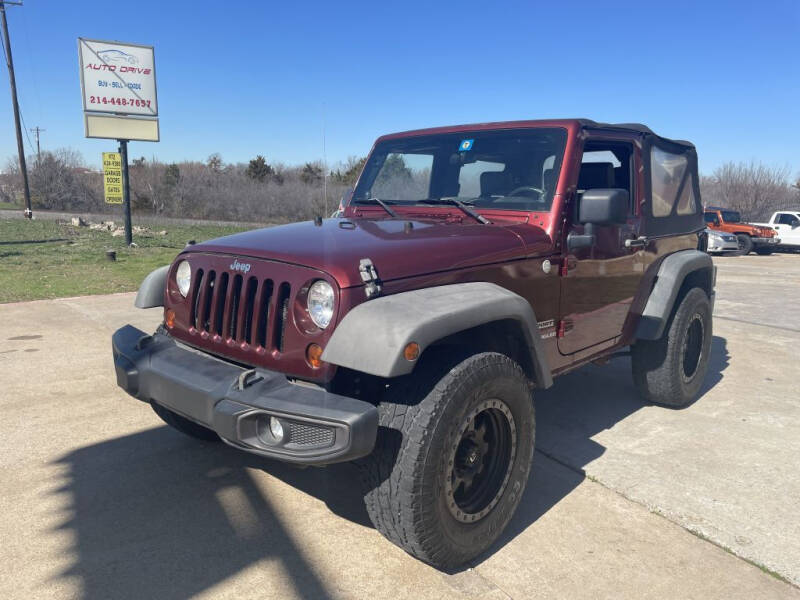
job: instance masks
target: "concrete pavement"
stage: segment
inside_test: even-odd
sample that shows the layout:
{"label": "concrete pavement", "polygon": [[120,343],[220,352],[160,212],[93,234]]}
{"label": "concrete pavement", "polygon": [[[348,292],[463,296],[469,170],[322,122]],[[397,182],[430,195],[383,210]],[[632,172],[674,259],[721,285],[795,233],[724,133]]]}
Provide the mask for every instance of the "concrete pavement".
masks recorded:
{"label": "concrete pavement", "polygon": [[[218,444],[201,444],[169,429],[144,405],[125,395],[114,383],[109,334],[126,321],[150,331],[161,318],[160,310],[134,310],[130,294],[0,305],[0,540],[0,597],[165,598],[205,597],[322,598],[800,598],[799,591],[731,553],[747,558],[799,584],[798,520],[794,508],[800,493],[797,470],[799,405],[794,358],[800,326],[791,310],[800,276],[798,256],[721,258],[712,367],[703,397],[681,412],[648,406],[635,399],[626,360],[561,377],[552,390],[537,395],[538,447],[531,480],[519,511],[499,544],[469,569],[446,575],[416,561],[386,541],[370,526],[358,492],[356,472],[350,465],[300,470],[249,456]],[[765,268],[782,274],[788,283],[772,282],[771,294],[756,293]]]}

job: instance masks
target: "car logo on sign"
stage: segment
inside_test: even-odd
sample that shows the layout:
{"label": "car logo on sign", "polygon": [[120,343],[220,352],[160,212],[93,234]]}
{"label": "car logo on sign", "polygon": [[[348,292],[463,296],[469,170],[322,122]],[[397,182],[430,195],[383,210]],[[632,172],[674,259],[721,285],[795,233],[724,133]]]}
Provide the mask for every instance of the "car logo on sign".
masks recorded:
{"label": "car logo on sign", "polygon": [[248,273],[251,268],[251,263],[240,263],[236,258],[233,263],[230,265],[230,269],[234,271],[240,271],[243,273]]}

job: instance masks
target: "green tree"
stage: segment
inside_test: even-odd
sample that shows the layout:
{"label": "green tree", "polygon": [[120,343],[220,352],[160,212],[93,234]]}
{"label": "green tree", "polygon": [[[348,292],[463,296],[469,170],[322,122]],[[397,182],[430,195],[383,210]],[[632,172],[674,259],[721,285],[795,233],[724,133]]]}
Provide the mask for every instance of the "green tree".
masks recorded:
{"label": "green tree", "polygon": [[323,177],[323,168],[317,163],[311,163],[309,162],[304,165],[300,173],[300,178],[303,183],[308,184],[315,184],[320,182]]}
{"label": "green tree", "polygon": [[375,187],[408,182],[412,181],[413,175],[411,171],[406,165],[402,156],[394,154],[390,154],[386,159],[374,183]]}
{"label": "green tree", "polygon": [[170,163],[167,167],[164,173],[163,180],[164,185],[168,188],[176,188],[180,180],[180,169],[176,163]]}
{"label": "green tree", "polygon": [[366,161],[366,157],[349,157],[343,171],[338,169],[336,172],[331,173],[331,178],[337,183],[343,184],[351,187],[355,185],[356,181],[362,170]]}
{"label": "green tree", "polygon": [[257,181],[262,182],[266,181],[274,174],[274,170],[266,161],[262,155],[257,155],[257,158],[251,160],[246,171],[247,176]]}

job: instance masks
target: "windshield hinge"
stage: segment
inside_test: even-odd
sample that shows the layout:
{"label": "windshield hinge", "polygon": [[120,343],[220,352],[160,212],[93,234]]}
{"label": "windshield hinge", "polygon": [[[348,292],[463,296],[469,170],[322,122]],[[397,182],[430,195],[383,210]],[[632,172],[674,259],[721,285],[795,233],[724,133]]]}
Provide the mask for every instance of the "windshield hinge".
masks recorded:
{"label": "windshield hinge", "polygon": [[379,295],[382,289],[381,282],[377,270],[369,257],[360,260],[359,267],[359,272],[362,280],[365,284],[365,294],[368,299],[373,297]]}

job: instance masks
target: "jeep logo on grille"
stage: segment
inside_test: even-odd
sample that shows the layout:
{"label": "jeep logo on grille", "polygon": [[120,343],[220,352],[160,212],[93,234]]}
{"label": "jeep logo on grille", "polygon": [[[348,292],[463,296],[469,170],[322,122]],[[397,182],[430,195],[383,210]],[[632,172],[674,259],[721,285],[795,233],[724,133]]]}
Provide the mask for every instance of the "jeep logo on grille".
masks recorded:
{"label": "jeep logo on grille", "polygon": [[230,269],[236,271],[240,271],[244,273],[248,273],[251,268],[251,263],[240,263],[236,258],[233,263],[230,265]]}

